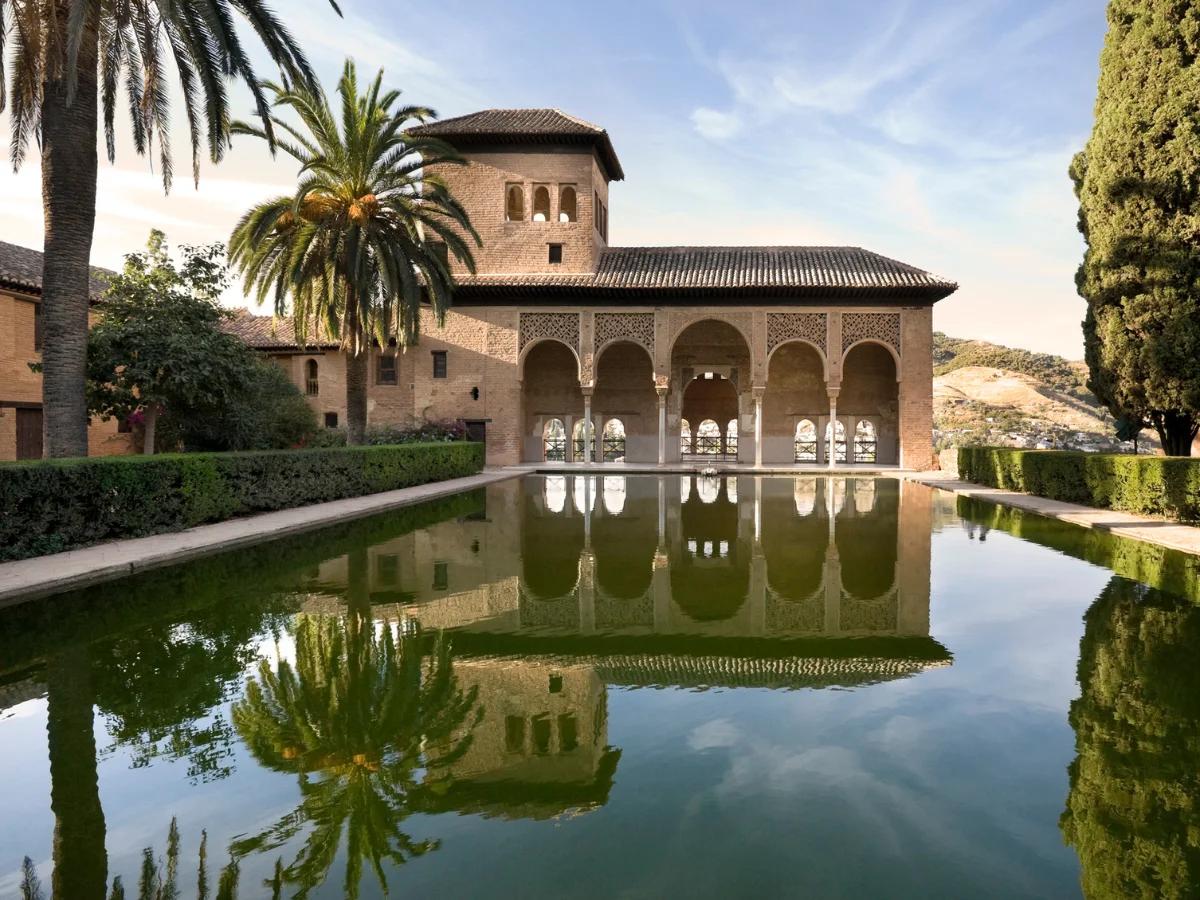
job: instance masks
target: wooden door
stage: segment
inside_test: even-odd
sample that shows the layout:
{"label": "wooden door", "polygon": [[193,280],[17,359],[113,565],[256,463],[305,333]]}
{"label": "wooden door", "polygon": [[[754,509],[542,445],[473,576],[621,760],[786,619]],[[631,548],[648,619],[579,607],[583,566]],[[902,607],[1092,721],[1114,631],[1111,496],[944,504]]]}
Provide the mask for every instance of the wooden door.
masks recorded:
{"label": "wooden door", "polygon": [[466,420],[467,440],[473,442],[486,443],[486,420]]}
{"label": "wooden door", "polygon": [[31,408],[17,408],[16,413],[16,456],[17,460],[40,459],[43,455],[43,413],[41,409]]}

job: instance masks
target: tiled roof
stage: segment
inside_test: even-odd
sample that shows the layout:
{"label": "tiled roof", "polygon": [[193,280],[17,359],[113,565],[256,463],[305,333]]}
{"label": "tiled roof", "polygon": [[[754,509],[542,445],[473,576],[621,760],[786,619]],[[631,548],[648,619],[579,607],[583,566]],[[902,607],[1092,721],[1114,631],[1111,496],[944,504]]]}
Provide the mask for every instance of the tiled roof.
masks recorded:
{"label": "tiled roof", "polygon": [[414,134],[440,138],[455,146],[497,142],[520,143],[566,143],[591,144],[595,146],[612,180],[623,180],[624,174],[608,134],[605,129],[552,108],[535,109],[491,109],[430,123],[413,129]]}
{"label": "tiled roof", "polygon": [[[42,288],[43,254],[39,251],[6,242],[0,241],[0,286],[33,294],[40,295]],[[97,301],[108,287],[107,277],[116,274],[110,270],[91,267],[90,298]]]}
{"label": "tiled roof", "polygon": [[[226,324],[226,330],[239,338],[251,348],[259,350],[296,349],[297,345],[292,317],[255,316],[244,308],[237,311],[237,318]],[[309,347],[315,349],[327,349],[339,347],[339,343],[328,335],[323,323],[315,321],[309,331]]]}
{"label": "tiled roof", "polygon": [[486,274],[458,277],[458,293],[466,300],[491,296],[575,298],[588,296],[608,301],[643,299],[746,299],[837,300],[868,302],[933,302],[954,293],[958,284],[916,267],[855,247],[627,247],[602,250],[595,274]]}

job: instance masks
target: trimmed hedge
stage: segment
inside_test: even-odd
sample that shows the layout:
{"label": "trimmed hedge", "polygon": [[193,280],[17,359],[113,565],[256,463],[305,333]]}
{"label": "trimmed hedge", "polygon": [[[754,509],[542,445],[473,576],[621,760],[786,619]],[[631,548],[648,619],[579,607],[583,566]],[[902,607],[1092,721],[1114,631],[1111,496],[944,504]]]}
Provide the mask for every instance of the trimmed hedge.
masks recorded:
{"label": "trimmed hedge", "polygon": [[1093,454],[1068,451],[1032,451],[1003,448],[966,447],[959,449],[959,475],[966,481],[1083,505],[1167,518],[1188,523],[1200,521],[1200,458]]}
{"label": "trimmed hedge", "polygon": [[0,560],[13,560],[53,553],[111,540],[163,533],[244,515],[366,495],[476,474],[484,467],[484,444],[456,442],[449,443],[263,452],[179,454],[58,460],[0,465]]}

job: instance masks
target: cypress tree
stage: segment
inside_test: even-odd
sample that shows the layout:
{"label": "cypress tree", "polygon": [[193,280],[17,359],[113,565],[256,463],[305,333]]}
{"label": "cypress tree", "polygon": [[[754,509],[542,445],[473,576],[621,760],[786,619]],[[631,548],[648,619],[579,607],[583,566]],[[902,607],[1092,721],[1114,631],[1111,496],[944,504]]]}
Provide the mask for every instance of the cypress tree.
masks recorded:
{"label": "cypress tree", "polygon": [[1089,305],[1083,328],[1090,388],[1117,418],[1154,426],[1168,455],[1189,456],[1200,418],[1200,66],[1200,3],[1195,0],[1110,0],[1107,13],[1109,29],[1103,50],[1093,132],[1084,151],[1073,159],[1070,172],[1080,204],[1079,227],[1088,246],[1076,278],[1079,292]]}

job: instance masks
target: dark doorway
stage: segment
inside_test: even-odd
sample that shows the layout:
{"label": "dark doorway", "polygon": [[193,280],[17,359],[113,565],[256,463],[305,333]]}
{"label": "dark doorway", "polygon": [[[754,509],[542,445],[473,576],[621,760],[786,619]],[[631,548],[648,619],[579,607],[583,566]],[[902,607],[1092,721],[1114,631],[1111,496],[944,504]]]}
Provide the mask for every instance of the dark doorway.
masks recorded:
{"label": "dark doorway", "polygon": [[17,460],[41,459],[43,455],[43,411],[39,408],[19,408],[15,410],[16,416],[16,456]]}
{"label": "dark doorway", "polygon": [[473,442],[486,443],[486,420],[465,420],[467,441]]}

